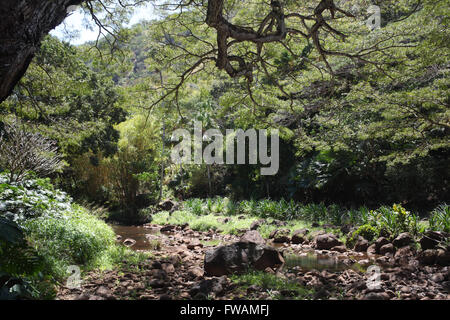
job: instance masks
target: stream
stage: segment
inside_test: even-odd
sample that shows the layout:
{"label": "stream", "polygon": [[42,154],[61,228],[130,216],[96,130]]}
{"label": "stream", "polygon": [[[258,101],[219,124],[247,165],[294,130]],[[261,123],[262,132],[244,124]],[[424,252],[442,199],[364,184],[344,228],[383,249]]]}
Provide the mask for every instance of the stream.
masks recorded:
{"label": "stream", "polygon": [[[300,268],[305,271],[315,270],[324,271],[343,271],[347,269],[360,270],[363,268],[356,262],[350,265],[337,257],[324,254],[318,254],[313,251],[307,251],[299,254],[285,253],[285,260],[286,262],[283,269],[287,270],[291,269]],[[170,241],[168,234],[159,232],[159,228],[154,227],[152,228],[137,226],[111,225],[111,226],[116,234],[121,236],[121,241],[128,239],[133,239],[137,242],[129,248],[141,251],[152,250],[151,239],[158,238],[164,239],[166,241]],[[366,258],[364,257],[350,257],[357,261]]]}

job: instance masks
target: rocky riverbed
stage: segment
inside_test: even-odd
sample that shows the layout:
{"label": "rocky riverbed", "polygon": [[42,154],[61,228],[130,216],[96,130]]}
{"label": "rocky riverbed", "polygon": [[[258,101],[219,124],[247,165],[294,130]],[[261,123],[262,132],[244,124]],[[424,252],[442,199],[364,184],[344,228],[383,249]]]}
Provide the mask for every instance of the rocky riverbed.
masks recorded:
{"label": "rocky riverbed", "polygon": [[242,230],[241,236],[220,234],[213,231],[203,232],[191,230],[188,225],[178,226],[148,224],[140,227],[116,227],[118,241],[137,250],[150,252],[151,256],[147,260],[134,265],[124,261],[122,267],[116,270],[101,272],[89,272],[83,279],[80,289],[60,288],[57,298],[62,300],[187,299],[271,299],[275,297],[283,299],[299,298],[295,291],[283,290],[275,291],[258,285],[242,286],[231,278],[231,272],[243,272],[249,267],[271,274],[285,281],[306,288],[310,294],[306,299],[422,299],[450,299],[450,283],[449,250],[437,247],[430,242],[418,245],[410,235],[402,234],[391,242],[384,238],[379,238],[371,245],[361,237],[352,248],[348,248],[333,234],[321,232],[311,235],[307,229],[299,230],[289,237],[281,229],[271,234],[268,240],[263,239],[254,226],[249,230]]}

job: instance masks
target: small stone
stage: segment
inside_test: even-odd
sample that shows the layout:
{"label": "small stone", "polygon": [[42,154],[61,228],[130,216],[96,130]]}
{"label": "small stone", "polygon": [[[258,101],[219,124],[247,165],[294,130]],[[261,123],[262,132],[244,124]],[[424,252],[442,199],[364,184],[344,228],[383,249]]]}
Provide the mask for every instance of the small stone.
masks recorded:
{"label": "small stone", "polygon": [[252,230],[257,230],[261,225],[265,223],[265,220],[264,219],[260,219],[258,220],[251,223],[253,224],[251,224],[249,229]]}
{"label": "small stone", "polygon": [[197,267],[194,266],[194,267],[189,268],[188,273],[191,276],[196,278],[199,277],[203,277],[204,272],[201,268]]}
{"label": "small stone", "polygon": [[165,285],[165,281],[164,281],[160,279],[154,279],[149,282],[149,286],[153,288],[163,288]]}
{"label": "small stone", "polygon": [[167,273],[173,273],[175,270],[175,268],[173,264],[169,263],[163,263],[162,266],[162,270],[163,270]]}
{"label": "small stone", "polygon": [[130,247],[134,245],[135,245],[136,241],[136,240],[129,238],[128,238],[124,240],[123,243],[125,246]]}
{"label": "small stone", "polygon": [[438,273],[436,274],[431,276],[431,281],[436,282],[443,282],[445,279],[444,275],[442,273]]}

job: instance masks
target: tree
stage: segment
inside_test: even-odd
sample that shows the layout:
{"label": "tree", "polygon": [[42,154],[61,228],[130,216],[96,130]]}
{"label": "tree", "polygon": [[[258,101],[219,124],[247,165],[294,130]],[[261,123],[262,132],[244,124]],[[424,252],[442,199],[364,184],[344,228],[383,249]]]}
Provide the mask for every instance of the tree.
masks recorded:
{"label": "tree", "polygon": [[6,99],[10,94],[16,84],[24,74],[30,64],[33,57],[37,51],[44,36],[48,34],[51,30],[61,23],[67,15],[67,9],[72,5],[79,5],[83,0],[45,0],[41,1],[33,0],[4,0],[1,5],[0,14],[0,92],[0,102]]}
{"label": "tree", "polygon": [[15,122],[11,125],[6,125],[4,129],[0,134],[0,167],[8,171],[10,183],[21,181],[30,171],[42,176],[50,174],[62,167],[61,156],[57,153],[58,149],[54,141],[50,141],[38,133],[27,132],[21,128],[20,123]]}
{"label": "tree", "polygon": [[[305,45],[313,45],[328,72],[335,73],[326,57],[333,56],[349,59],[356,62],[373,64],[379,67],[380,61],[369,59],[375,52],[383,53],[394,46],[390,40],[396,39],[396,35],[390,36],[352,52],[329,47],[324,44],[332,37],[336,37],[343,41],[348,37],[344,30],[339,30],[340,20],[355,17],[350,11],[332,0],[310,0],[301,5],[296,1],[284,1],[272,0],[269,4],[265,1],[245,2],[218,0],[201,1],[179,0],[174,3],[163,4],[163,8],[173,11],[180,11],[173,18],[186,28],[184,16],[188,15],[195,25],[201,23],[216,30],[215,44],[185,28],[184,32],[198,40],[205,42],[209,48],[206,52],[192,53],[198,58],[180,76],[180,83],[171,88],[161,99],[178,91],[182,83],[206,62],[214,62],[217,67],[226,71],[229,76],[234,77],[244,76],[250,84],[254,79],[254,67],[258,69],[269,78],[273,80],[266,57],[271,51],[264,48],[269,44],[278,44],[283,47],[294,57],[306,61],[307,57],[293,50],[290,44],[303,39],[308,41]],[[24,0],[7,0],[0,13],[0,31],[4,42],[0,73],[0,103],[10,94],[14,86],[26,70],[44,35],[64,20],[69,6],[83,3],[85,9],[99,27],[99,36],[104,32],[113,37],[112,45],[116,44],[116,36],[120,31],[121,22],[132,7],[152,0],[99,0],[95,1],[69,0],[46,0],[42,1]],[[296,94],[277,82],[280,92],[290,100]],[[104,16],[103,22],[98,16],[100,10]],[[116,10],[119,14],[119,19],[115,19]],[[177,46],[176,42],[172,41],[168,44]],[[323,65],[316,65],[321,69]]]}

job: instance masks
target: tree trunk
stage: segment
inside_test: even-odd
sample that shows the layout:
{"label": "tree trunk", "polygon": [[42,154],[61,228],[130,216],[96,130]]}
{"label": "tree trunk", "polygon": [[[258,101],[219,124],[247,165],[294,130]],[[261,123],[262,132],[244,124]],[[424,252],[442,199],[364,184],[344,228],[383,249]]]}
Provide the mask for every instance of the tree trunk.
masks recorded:
{"label": "tree trunk", "polygon": [[67,8],[72,5],[79,5],[84,0],[2,0],[0,8],[0,102],[4,101],[10,94],[16,84],[24,74],[36,52],[39,48],[42,38],[63,21],[67,15]]}

